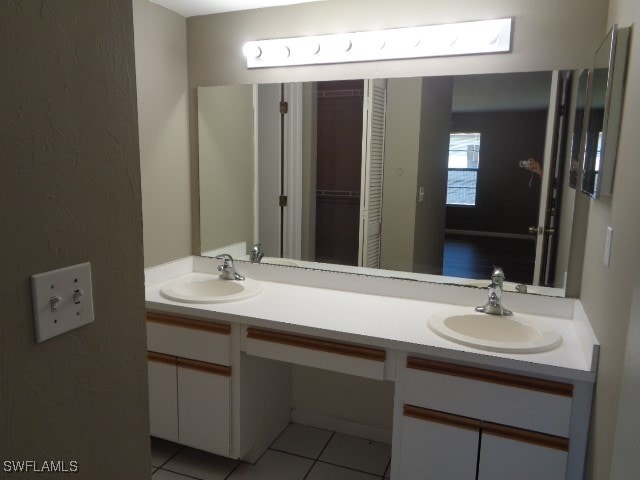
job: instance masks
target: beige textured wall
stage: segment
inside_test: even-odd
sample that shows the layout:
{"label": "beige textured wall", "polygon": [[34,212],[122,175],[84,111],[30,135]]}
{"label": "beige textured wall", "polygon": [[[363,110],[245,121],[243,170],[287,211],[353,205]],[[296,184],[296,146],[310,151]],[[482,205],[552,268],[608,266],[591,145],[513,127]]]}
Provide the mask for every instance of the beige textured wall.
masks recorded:
{"label": "beige textured wall", "polygon": [[201,250],[206,251],[224,247],[242,241],[246,242],[249,248],[254,244],[254,187],[255,176],[253,86],[247,85],[237,86],[204,87],[198,89],[198,110],[199,152]]}
{"label": "beige textured wall", "polygon": [[[446,215],[446,190],[448,171],[449,141],[451,126],[451,118],[454,78],[449,76],[430,78],[425,76],[422,80],[422,91],[419,151],[419,165],[417,177],[417,194],[413,199],[416,204],[414,242],[413,271],[441,275],[442,271]],[[418,202],[419,188],[424,187],[425,193],[423,202]]]}
{"label": "beige textured wall", "polygon": [[[132,14],[130,0],[38,1],[27,2],[8,0],[0,3],[0,57],[2,61],[2,87],[0,91],[0,246],[0,460],[77,460],[80,473],[73,478],[97,480],[102,479],[148,478],[150,464],[145,333],[142,222]],[[95,322],[40,344],[35,344],[30,289],[30,275],[87,261],[91,261]],[[16,475],[21,478],[47,477],[47,475]]]}
{"label": "beige textured wall", "polygon": [[383,205],[381,235],[381,268],[403,271],[413,271],[415,216],[417,193],[418,153],[419,155],[421,102],[417,101],[422,96],[422,84],[420,78],[408,78],[406,79],[390,79],[387,84],[387,108],[385,120],[385,152]]}
{"label": "beige textured wall", "polygon": [[139,124],[140,150],[140,164],[142,180],[145,268],[190,255],[192,251],[191,175],[190,171],[187,72],[186,20],[178,14],[145,0],[133,0]]}
{"label": "beige textured wall", "polygon": [[[640,202],[640,190],[637,185],[640,178],[640,164],[638,157],[640,142],[637,133],[637,126],[640,122],[640,55],[640,40],[637,29],[632,33],[622,124],[612,196],[591,201],[589,216],[582,283],[581,298],[601,345],[599,373],[595,402],[595,421],[593,425],[593,455],[590,462],[591,478],[598,479],[609,478],[613,457],[622,464],[616,464],[617,478],[632,478],[621,474],[638,460],[640,437],[637,429],[631,433],[625,429],[637,423],[638,365],[637,360],[640,348],[638,341],[638,311],[631,309],[635,283],[639,273],[640,257],[640,218],[637,213],[637,207]],[[640,23],[640,8],[637,0],[611,0],[609,22],[625,26]],[[604,266],[603,257],[606,226],[614,228],[610,268]],[[625,392],[619,413],[621,386]],[[635,408],[629,408],[629,400],[634,397]],[[618,440],[616,443],[616,418],[619,426]]]}

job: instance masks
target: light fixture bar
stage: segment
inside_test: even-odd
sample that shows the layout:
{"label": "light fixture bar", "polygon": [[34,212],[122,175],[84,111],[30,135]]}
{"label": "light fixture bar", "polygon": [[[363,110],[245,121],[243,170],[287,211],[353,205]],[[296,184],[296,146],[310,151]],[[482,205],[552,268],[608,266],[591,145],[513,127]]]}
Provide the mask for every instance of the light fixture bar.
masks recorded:
{"label": "light fixture bar", "polygon": [[371,61],[476,54],[510,52],[511,46],[512,18],[494,20],[477,21],[363,32],[253,41],[247,42],[242,48],[247,60],[247,69],[256,68]]}

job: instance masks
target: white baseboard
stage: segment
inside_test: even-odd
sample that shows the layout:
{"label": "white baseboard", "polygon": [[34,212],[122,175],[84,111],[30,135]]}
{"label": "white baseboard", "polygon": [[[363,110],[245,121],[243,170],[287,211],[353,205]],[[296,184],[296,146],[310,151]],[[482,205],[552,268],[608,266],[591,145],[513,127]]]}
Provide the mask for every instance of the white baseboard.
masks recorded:
{"label": "white baseboard", "polygon": [[392,432],[383,428],[358,423],[347,420],[315,413],[293,409],[291,410],[291,418],[292,422],[333,431],[382,443],[391,444],[392,436]]}

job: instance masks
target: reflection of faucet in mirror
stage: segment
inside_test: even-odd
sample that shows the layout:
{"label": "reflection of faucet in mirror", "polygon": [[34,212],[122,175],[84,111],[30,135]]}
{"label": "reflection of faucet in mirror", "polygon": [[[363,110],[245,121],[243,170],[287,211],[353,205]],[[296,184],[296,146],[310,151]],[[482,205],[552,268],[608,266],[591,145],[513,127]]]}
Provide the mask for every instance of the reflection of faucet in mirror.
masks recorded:
{"label": "reflection of faucet in mirror", "polygon": [[479,312],[495,315],[509,316],[513,315],[513,312],[503,307],[501,303],[501,297],[505,276],[503,271],[500,267],[495,267],[492,273],[491,279],[491,283],[488,288],[489,288],[488,300],[485,305],[476,307],[475,310]]}
{"label": "reflection of faucet in mirror", "polygon": [[263,257],[264,257],[264,253],[261,249],[261,245],[260,243],[256,243],[253,247],[250,253],[250,261],[253,263],[260,263]]}
{"label": "reflection of faucet in mirror", "polygon": [[240,281],[245,280],[245,277],[237,273],[234,266],[233,259],[230,254],[222,254],[214,257],[219,260],[223,260],[223,264],[218,266],[218,269],[221,273],[219,278],[225,280],[236,280]]}

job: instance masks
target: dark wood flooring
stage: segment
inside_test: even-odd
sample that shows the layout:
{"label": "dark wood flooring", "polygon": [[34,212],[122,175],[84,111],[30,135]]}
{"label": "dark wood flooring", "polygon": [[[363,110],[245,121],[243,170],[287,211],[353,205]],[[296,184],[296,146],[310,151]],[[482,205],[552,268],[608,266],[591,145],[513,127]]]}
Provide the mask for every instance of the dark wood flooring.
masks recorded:
{"label": "dark wood flooring", "polygon": [[445,241],[443,268],[443,275],[457,277],[489,280],[492,271],[495,265],[501,267],[505,273],[506,280],[511,282],[529,284],[533,284],[533,279],[535,256],[535,240],[501,238],[497,237],[484,237],[465,235],[447,235]]}

